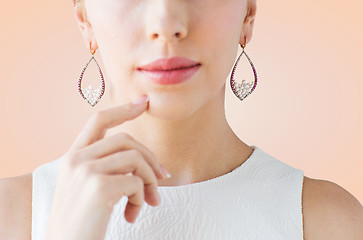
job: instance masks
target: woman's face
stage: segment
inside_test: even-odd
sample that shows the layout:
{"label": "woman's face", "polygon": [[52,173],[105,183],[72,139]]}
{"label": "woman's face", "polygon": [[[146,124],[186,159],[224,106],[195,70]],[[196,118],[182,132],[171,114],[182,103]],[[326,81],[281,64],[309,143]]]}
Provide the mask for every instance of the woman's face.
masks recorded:
{"label": "woman's face", "polygon": [[[154,0],[150,1],[134,0],[85,0],[84,7],[86,14],[86,21],[79,21],[84,39],[87,45],[92,42],[93,49],[97,49],[103,61],[107,75],[105,95],[112,85],[112,95],[115,102],[120,103],[129,101],[147,94],[150,98],[148,113],[156,117],[168,120],[178,120],[189,116],[213,99],[222,104],[226,80],[234,63],[239,43],[243,45],[245,35],[248,42],[252,34],[253,19],[244,23],[247,11],[247,0]],[[148,76],[137,69],[141,66],[162,58],[171,58],[174,57],[185,57],[201,64],[196,72],[187,80],[179,84],[164,85],[152,82]],[[81,11],[76,11],[77,20],[81,19]]]}

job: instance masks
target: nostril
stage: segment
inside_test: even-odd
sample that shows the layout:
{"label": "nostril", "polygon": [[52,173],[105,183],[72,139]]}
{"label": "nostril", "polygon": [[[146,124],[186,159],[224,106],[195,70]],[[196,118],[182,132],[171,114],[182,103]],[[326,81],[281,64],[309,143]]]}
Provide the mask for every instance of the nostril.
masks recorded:
{"label": "nostril", "polygon": [[180,33],[178,32],[174,34],[176,35],[175,36],[178,38],[180,37]]}
{"label": "nostril", "polygon": [[155,39],[156,38],[158,38],[158,34],[156,33],[155,33],[151,36]]}

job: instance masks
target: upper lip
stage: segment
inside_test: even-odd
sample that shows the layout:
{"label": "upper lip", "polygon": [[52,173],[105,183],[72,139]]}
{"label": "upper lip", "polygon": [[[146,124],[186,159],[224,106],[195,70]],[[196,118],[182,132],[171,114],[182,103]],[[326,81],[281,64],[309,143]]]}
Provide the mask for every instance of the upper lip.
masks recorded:
{"label": "upper lip", "polygon": [[138,70],[155,71],[170,70],[184,68],[200,65],[200,63],[184,57],[174,57],[170,58],[162,58],[145,65],[141,66],[137,68]]}

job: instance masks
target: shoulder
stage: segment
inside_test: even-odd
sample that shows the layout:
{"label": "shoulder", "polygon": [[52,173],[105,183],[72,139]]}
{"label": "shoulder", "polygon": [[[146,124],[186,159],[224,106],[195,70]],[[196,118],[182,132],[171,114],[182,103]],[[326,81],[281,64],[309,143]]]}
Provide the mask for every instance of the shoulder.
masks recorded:
{"label": "shoulder", "polygon": [[351,194],[346,190],[337,184],[329,181],[304,177],[303,196],[304,240],[321,240],[325,239],[334,240],[342,239],[349,240],[358,240],[363,239],[363,208],[360,202]]}
{"label": "shoulder", "polygon": [[13,177],[0,179],[0,235],[5,237],[5,239],[31,239],[31,232],[32,210],[32,172],[24,175]]}

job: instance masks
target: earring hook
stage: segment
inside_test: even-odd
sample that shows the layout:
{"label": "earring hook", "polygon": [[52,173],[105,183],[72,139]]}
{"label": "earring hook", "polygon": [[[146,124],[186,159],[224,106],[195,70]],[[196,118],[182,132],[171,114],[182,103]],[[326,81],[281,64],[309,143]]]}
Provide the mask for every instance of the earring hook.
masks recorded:
{"label": "earring hook", "polygon": [[94,55],[96,51],[97,50],[93,50],[91,45],[92,43],[91,41],[90,43],[90,51],[92,55]]}
{"label": "earring hook", "polygon": [[246,48],[245,47],[247,42],[246,37],[245,35],[244,38],[245,40],[243,45],[241,45],[242,49]]}

